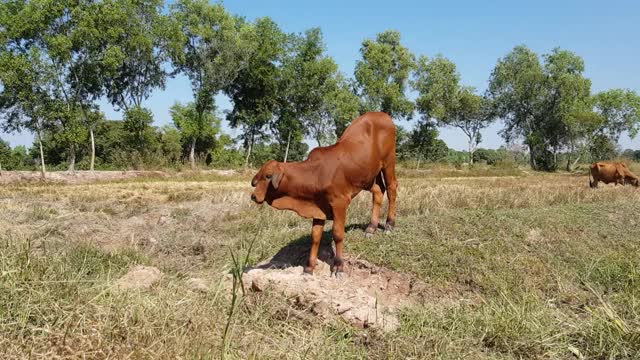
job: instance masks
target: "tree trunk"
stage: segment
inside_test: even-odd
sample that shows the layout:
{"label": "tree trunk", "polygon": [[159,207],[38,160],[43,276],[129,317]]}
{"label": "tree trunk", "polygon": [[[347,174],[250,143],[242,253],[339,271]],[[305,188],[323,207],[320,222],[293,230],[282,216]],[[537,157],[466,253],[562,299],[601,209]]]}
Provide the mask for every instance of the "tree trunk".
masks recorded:
{"label": "tree trunk", "polygon": [[245,161],[244,167],[247,168],[248,168],[249,161],[252,150],[254,139],[253,131],[252,130],[251,137],[248,147],[246,156]]}
{"label": "tree trunk", "polygon": [[416,170],[418,170],[420,165],[421,160],[421,156],[418,156],[418,162],[417,160]]}
{"label": "tree trunk", "polygon": [[68,173],[71,174],[75,175],[75,171],[76,153],[75,144],[72,144],[70,147],[69,162],[68,169]]}
{"label": "tree trunk", "polygon": [[196,138],[194,137],[191,144],[190,151],[189,159],[190,161],[192,171],[193,169],[194,171],[196,167],[195,160],[195,152],[196,142]]}
{"label": "tree trunk", "polygon": [[0,176],[2,176],[2,165],[0,161]]}
{"label": "tree trunk", "polygon": [[39,145],[40,156],[41,168],[41,176],[42,180],[44,180],[46,176],[46,170],[44,158],[44,154],[42,142],[41,130],[37,130],[38,141]]}
{"label": "tree trunk", "polygon": [[289,149],[291,136],[291,131],[289,131],[287,142],[286,151],[285,149],[284,163],[286,163],[287,162]]}
{"label": "tree trunk", "polygon": [[571,165],[568,170],[569,171],[573,171],[573,170],[579,161],[581,157],[581,155],[578,155],[577,157]]}
{"label": "tree trunk", "polygon": [[90,127],[89,130],[91,142],[91,154],[90,171],[93,172],[94,172],[95,159],[95,141],[94,136],[93,127]]}
{"label": "tree trunk", "polygon": [[537,170],[535,158],[534,147],[530,145],[528,145],[530,154],[529,155],[530,166],[532,169],[533,170]]}
{"label": "tree trunk", "polygon": [[474,146],[473,145],[473,141],[472,137],[469,137],[469,145],[468,143],[469,149],[469,164],[472,165],[473,163],[473,157],[474,149],[473,151]]}

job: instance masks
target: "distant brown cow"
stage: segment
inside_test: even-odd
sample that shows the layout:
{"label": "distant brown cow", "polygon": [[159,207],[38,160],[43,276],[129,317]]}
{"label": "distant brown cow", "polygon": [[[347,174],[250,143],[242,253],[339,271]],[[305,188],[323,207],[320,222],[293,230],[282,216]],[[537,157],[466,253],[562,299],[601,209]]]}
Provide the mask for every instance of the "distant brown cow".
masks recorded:
{"label": "distant brown cow", "polygon": [[630,171],[626,164],[619,162],[607,163],[609,162],[595,162],[590,167],[590,174],[593,179],[593,182],[590,177],[590,187],[595,188],[598,186],[598,182],[601,181],[606,184],[613,183],[616,185],[621,184],[621,185],[630,184],[636,187],[640,185],[640,179]]}
{"label": "distant brown cow", "polygon": [[388,215],[385,230],[391,230],[395,225],[395,206],[397,183],[395,172],[395,127],[389,115],[379,112],[371,112],[358,117],[344,132],[335,145],[313,149],[305,161],[284,163],[272,160],[264,164],[252,180],[252,185],[255,189],[251,196],[252,200],[259,204],[266,202],[276,209],[291,210],[303,217],[313,219],[311,235],[312,245],[304,273],[312,273],[317,263],[317,255],[325,220],[333,220],[332,232],[336,250],[332,272],[343,272],[343,242],[347,209],[352,199],[362,190],[370,191],[374,197],[370,223],[366,230],[367,235],[376,232],[383,196],[386,188],[389,201]]}

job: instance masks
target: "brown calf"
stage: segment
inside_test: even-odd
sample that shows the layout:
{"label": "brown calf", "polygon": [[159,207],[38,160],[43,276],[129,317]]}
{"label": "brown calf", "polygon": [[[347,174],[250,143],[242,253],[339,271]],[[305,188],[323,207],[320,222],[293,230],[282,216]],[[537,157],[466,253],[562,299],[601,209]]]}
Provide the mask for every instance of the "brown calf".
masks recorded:
{"label": "brown calf", "polygon": [[621,185],[630,184],[636,187],[640,185],[640,179],[630,171],[626,164],[619,162],[615,162],[611,163],[607,162],[597,162],[590,165],[590,174],[593,179],[589,181],[590,187],[595,188],[598,186],[598,182],[602,181],[606,184],[613,183],[616,185],[621,184]]}
{"label": "brown calf", "polygon": [[388,191],[389,207],[385,230],[391,230],[395,225],[395,206],[397,183],[395,172],[395,127],[389,115],[379,112],[370,112],[356,118],[334,145],[312,149],[306,161],[283,163],[271,160],[262,166],[252,180],[252,185],[255,189],[251,196],[253,201],[259,204],[266,202],[276,209],[291,210],[303,217],[313,219],[311,235],[312,244],[305,272],[312,273],[316,265],[319,245],[324,226],[326,220],[333,220],[332,232],[336,250],[333,271],[338,272],[343,271],[343,242],[347,209],[352,199],[363,189],[372,192],[373,204],[370,223],[366,229],[367,234],[373,234],[378,226],[380,210],[385,190]]}

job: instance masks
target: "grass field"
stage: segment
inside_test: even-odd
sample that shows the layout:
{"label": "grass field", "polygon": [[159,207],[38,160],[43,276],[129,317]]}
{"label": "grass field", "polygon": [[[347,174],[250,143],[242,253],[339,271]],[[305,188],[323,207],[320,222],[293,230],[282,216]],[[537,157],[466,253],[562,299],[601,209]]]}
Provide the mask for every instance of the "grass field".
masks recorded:
{"label": "grass field", "polygon": [[[7,184],[0,186],[0,350],[6,358],[221,358],[336,359],[347,358],[376,359],[390,358],[489,359],[549,358],[640,359],[640,189],[610,185],[590,190],[586,175],[536,174],[518,171],[438,172],[401,170],[396,232],[365,238],[361,227],[369,220],[370,194],[359,194],[349,209],[345,253],[397,271],[411,274],[449,297],[425,297],[424,303],[403,310],[399,329],[389,333],[351,327],[338,318],[321,320],[300,309],[276,292],[247,293],[231,318],[227,347],[222,343],[231,300],[228,284],[232,250],[242,256],[253,240],[250,264],[265,260],[290,242],[308,239],[310,223],[290,213],[250,204],[249,175],[152,178],[90,184]],[[136,263],[158,267],[164,276],[152,289],[140,291],[119,291],[112,285]],[[199,292],[189,285],[192,278],[202,279],[209,289]],[[328,224],[324,236],[330,239]]]}

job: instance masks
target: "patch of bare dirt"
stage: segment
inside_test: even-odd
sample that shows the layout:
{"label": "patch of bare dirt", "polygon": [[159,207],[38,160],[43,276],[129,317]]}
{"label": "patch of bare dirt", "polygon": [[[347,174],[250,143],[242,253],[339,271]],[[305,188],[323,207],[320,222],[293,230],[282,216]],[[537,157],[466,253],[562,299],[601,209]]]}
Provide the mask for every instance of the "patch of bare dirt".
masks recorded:
{"label": "patch of bare dirt", "polygon": [[325,243],[320,247],[318,264],[313,275],[303,274],[303,265],[309,249],[299,242],[291,244],[283,249],[271,259],[246,270],[243,276],[243,281],[248,290],[259,292],[269,290],[281,293],[299,307],[309,311],[321,318],[339,316],[354,326],[362,328],[372,327],[385,331],[392,331],[399,326],[398,313],[402,308],[427,303],[453,304],[456,300],[455,291],[447,290],[435,286],[431,287],[411,275],[396,272],[376,265],[361,259],[347,258],[345,273],[338,278],[331,274],[330,268],[333,261],[333,251],[330,244]]}
{"label": "patch of bare dirt", "polygon": [[186,281],[186,284],[192,291],[205,293],[209,291],[209,286],[207,282],[204,279],[200,278],[191,278]]}
{"label": "patch of bare dirt", "polygon": [[[64,171],[54,171],[46,173],[45,181],[48,182],[70,184],[79,184],[90,183],[100,181],[113,181],[122,180],[140,177],[167,177],[172,176],[170,173],[162,171],[146,171],[129,170],[125,171],[78,171],[71,173]],[[2,171],[0,178],[0,184],[5,184],[23,182],[37,182],[41,181],[41,175],[39,171]],[[219,170],[213,169],[200,172],[202,174],[210,174],[222,176],[231,176],[237,173],[235,170]],[[192,173],[180,173],[176,176],[192,175]]]}
{"label": "patch of bare dirt", "polygon": [[127,290],[141,290],[150,288],[162,278],[162,272],[157,268],[138,265],[129,270],[129,272],[115,282],[115,286],[120,289]]}

